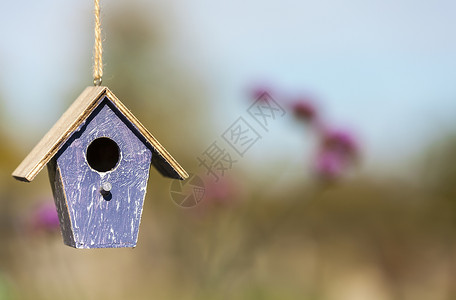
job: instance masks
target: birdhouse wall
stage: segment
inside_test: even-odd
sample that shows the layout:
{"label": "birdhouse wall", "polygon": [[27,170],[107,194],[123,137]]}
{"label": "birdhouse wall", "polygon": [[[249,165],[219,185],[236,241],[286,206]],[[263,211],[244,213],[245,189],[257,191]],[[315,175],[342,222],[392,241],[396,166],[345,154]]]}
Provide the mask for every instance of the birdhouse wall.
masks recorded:
{"label": "birdhouse wall", "polygon": [[[109,100],[105,98],[88,119],[77,130],[59,151],[53,160],[48,166],[50,178],[59,215],[63,237],[65,244],[78,248],[125,247],[132,247],[136,246],[140,222],[151,162],[152,152],[145,143],[132,124],[128,122]],[[118,161],[113,168],[108,171],[97,171],[88,161],[88,148],[91,143],[98,138],[107,138],[116,143],[119,151]],[[103,195],[100,191],[103,183],[110,183],[112,187],[110,193]],[[103,150],[96,155],[104,155]]]}
{"label": "birdhouse wall", "polygon": [[55,203],[57,209],[62,236],[65,244],[74,247],[76,247],[73,235],[69,213],[66,199],[62,183],[61,175],[56,163],[56,159],[54,157],[47,165],[48,169],[48,173],[50,181]]}

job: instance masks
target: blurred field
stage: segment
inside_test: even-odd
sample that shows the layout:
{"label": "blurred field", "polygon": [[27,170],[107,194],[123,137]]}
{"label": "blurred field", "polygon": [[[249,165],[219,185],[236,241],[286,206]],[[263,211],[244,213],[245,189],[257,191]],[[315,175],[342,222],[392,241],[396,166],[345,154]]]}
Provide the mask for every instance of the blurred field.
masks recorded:
{"label": "blurred field", "polygon": [[213,199],[193,209],[180,209],[166,199],[166,187],[150,193],[146,203],[137,249],[98,250],[78,251],[63,245],[59,233],[27,232],[18,224],[27,209],[14,211],[10,199],[3,197],[2,217],[2,299],[125,299],[373,299],[453,299],[455,295],[454,282],[455,270],[455,217],[453,197],[456,175],[439,174],[444,185],[430,188],[426,182],[413,186],[399,182],[377,182],[372,179],[362,178],[334,186],[289,187],[282,199],[272,198],[262,192],[262,187],[249,187],[243,198],[227,204]]}
{"label": "blurred field", "polygon": [[[185,209],[174,204],[169,194],[170,180],[162,177],[152,169],[144,209],[137,248],[133,249],[111,249],[77,250],[63,245],[59,229],[34,221],[34,214],[41,203],[53,203],[45,169],[32,184],[18,183],[9,175],[29,150],[10,139],[9,125],[1,124],[0,137],[0,299],[111,299],[256,299],[361,300],[394,299],[427,300],[456,299],[456,140],[454,136],[445,136],[440,143],[431,143],[419,151],[421,155],[410,168],[418,171],[408,180],[355,171],[362,167],[362,158],[352,175],[335,180],[326,180],[320,177],[299,175],[293,180],[280,181],[290,160],[279,161],[270,165],[270,172],[253,178],[240,168],[226,175],[223,191],[210,194],[197,207]],[[196,159],[208,142],[207,136],[216,136],[209,107],[213,104],[206,94],[208,89],[198,77],[168,57],[164,34],[137,9],[121,11],[106,20],[107,43],[106,74],[117,74],[104,81],[114,92],[157,137],[191,173]],[[68,105],[79,91],[69,91]],[[302,165],[302,174],[310,172]],[[221,189],[218,185],[206,189]]]}

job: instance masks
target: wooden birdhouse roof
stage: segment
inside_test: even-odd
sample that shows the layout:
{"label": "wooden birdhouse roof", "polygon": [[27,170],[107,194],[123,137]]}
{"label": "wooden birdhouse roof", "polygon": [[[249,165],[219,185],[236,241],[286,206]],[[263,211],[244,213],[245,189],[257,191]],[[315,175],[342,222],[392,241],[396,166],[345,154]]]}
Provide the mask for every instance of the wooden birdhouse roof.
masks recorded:
{"label": "wooden birdhouse roof", "polygon": [[33,180],[36,176],[52,158],[56,155],[58,151],[73,134],[79,128],[106,96],[136,129],[150,146],[153,152],[152,159],[152,165],[161,173],[165,176],[178,179],[184,179],[188,177],[188,174],[168,152],[125,106],[107,87],[101,86],[97,87],[87,87],[82,93],[48,132],[21,163],[12,174],[16,179],[29,182]]}

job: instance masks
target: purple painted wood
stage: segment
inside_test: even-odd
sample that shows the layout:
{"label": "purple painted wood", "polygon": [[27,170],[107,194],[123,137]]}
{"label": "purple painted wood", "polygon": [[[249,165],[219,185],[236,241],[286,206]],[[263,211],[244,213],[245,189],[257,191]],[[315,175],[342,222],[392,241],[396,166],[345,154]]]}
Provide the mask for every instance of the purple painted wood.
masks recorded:
{"label": "purple painted wood", "polygon": [[63,188],[60,172],[57,168],[56,158],[54,158],[47,164],[49,177],[51,184],[52,189],[55,203],[59,217],[59,221],[63,239],[65,244],[74,247],[76,246],[73,236],[70,218],[67,204],[65,194]]}
{"label": "purple painted wood", "polygon": [[[53,186],[54,196],[59,213],[63,237],[65,244],[78,248],[131,247],[136,246],[140,221],[151,161],[152,153],[132,124],[129,123],[106,97],[86,121],[72,136],[62,148],[55,157],[55,163],[49,165],[51,182]],[[105,172],[96,171],[88,165],[86,151],[91,142],[100,137],[107,137],[116,143],[120,151],[119,161],[113,170]],[[101,190],[102,185],[108,182],[112,185],[111,191],[107,192]],[[105,185],[104,190],[108,189],[109,185]]]}

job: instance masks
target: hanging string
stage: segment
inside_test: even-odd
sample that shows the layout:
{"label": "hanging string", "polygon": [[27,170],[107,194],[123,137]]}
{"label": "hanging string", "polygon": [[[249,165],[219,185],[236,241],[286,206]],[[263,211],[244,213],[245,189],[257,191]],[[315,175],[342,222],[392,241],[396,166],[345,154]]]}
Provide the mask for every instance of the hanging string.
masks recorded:
{"label": "hanging string", "polygon": [[94,53],[93,76],[94,82],[93,80],[95,86],[100,86],[102,82],[103,71],[102,54],[102,47],[101,28],[100,11],[100,7],[99,0],[94,0],[95,8],[94,12],[95,16],[95,28],[94,30],[95,34]]}

